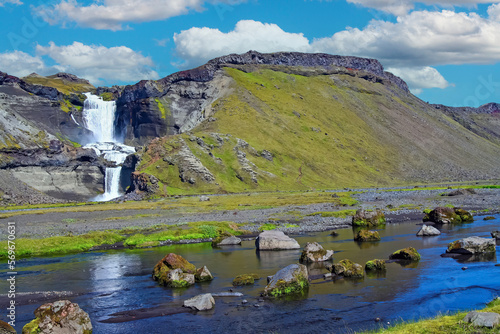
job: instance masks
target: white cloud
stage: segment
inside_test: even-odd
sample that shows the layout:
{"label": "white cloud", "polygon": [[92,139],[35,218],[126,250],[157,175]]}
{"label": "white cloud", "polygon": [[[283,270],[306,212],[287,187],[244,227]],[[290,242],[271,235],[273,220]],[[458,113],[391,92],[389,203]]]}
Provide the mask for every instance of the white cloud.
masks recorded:
{"label": "white cloud", "polygon": [[[137,23],[164,20],[172,17],[186,14],[193,10],[198,11],[203,10],[203,4],[208,0],[96,0],[90,5],[81,5],[75,0],[64,0],[53,6],[41,6],[47,14],[45,19],[51,24],[65,23],[73,22],[83,27],[88,27],[101,30],[120,30],[129,28],[122,25],[131,22]],[[228,3],[234,5],[247,0],[210,0],[211,3]],[[40,7],[34,9],[39,12]]]}
{"label": "white cloud", "polygon": [[489,18],[494,21],[500,22],[500,4],[494,4],[489,7],[487,13],[488,11]]}
{"label": "white cloud", "polygon": [[0,7],[2,7],[6,4],[10,4],[21,5],[24,3],[19,0],[0,0]]}
{"label": "white cloud", "polygon": [[449,64],[478,64],[497,63],[500,59],[500,22],[483,18],[475,13],[457,13],[452,11],[444,10],[440,12],[417,11],[403,17],[398,17],[397,22],[373,21],[363,29],[350,29],[339,32],[330,37],[315,40],[311,45],[313,50],[336,54],[364,56],[378,59],[385,65],[393,67],[407,67]]}
{"label": "white cloud", "polygon": [[151,59],[125,46],[121,46],[108,48],[103,46],[87,45],[77,42],[70,45],[62,46],[57,46],[52,42],[47,46],[42,46],[38,45],[36,49],[38,55],[46,55],[50,57],[68,72],[72,73],[85,78],[96,84],[100,84],[107,81],[112,82],[114,81],[133,82],[145,79],[156,79],[160,76],[150,68],[155,65]]}
{"label": "white cloud", "polygon": [[35,72],[41,75],[46,75],[53,74],[62,70],[62,67],[48,67],[40,56],[32,56],[26,53],[19,51],[12,52],[0,53],[0,70],[14,76],[23,77]]}
{"label": "white cloud", "polygon": [[213,58],[231,53],[243,53],[250,50],[256,50],[262,52],[293,51],[307,52],[309,49],[309,40],[301,34],[293,33],[287,33],[275,24],[268,24],[250,20],[242,20],[237,23],[234,30],[227,33],[224,33],[217,29],[205,28],[193,28],[174,34],[174,41],[176,45],[175,52],[176,56],[184,61],[178,66],[185,67],[191,67],[203,64],[208,60]]}
{"label": "white cloud", "polygon": [[427,66],[422,67],[407,67],[395,68],[387,67],[386,70],[402,78],[411,88],[413,93],[420,94],[424,88],[439,88],[444,89],[450,85],[442,75],[434,68]]}
{"label": "white cloud", "polygon": [[479,4],[487,4],[500,2],[498,0],[346,0],[347,2],[360,5],[364,7],[376,9],[385,12],[398,16],[403,16],[410,12],[414,7],[415,3],[423,3],[430,6],[451,7],[463,7],[461,6],[473,7]]}

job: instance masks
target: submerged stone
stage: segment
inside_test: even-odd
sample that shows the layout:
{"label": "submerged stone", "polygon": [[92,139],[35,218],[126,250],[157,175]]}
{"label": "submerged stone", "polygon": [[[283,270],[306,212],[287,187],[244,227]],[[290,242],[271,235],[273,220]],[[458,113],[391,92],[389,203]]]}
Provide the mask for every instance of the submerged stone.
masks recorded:
{"label": "submerged stone", "polygon": [[206,294],[202,294],[189,299],[184,301],[184,302],[183,306],[186,307],[194,309],[198,311],[210,310],[211,309],[215,306],[215,301],[212,295],[213,294],[208,293]]}
{"label": "submerged stone", "polygon": [[366,262],[365,266],[365,270],[368,271],[385,271],[386,269],[386,265],[385,260],[375,259],[367,262]]}
{"label": "submerged stone", "polygon": [[301,293],[308,289],[309,283],[308,277],[308,273],[307,269],[305,265],[297,264],[292,264],[280,270],[274,275],[269,283],[264,290],[264,295],[267,296],[277,297],[282,296]]}
{"label": "submerged stone", "polygon": [[363,230],[361,230],[357,232],[354,238],[354,240],[360,242],[379,241],[382,239],[377,231]]}
{"label": "submerged stone", "polygon": [[200,282],[209,281],[213,280],[213,276],[210,272],[206,266],[202,266],[204,267],[200,268],[196,271],[195,278],[196,282]]}
{"label": "submerged stone", "polygon": [[233,286],[238,286],[249,285],[254,284],[255,280],[259,280],[260,278],[260,276],[256,274],[242,274],[244,275],[239,275],[232,281]]}
{"label": "submerged stone", "polygon": [[420,230],[418,231],[416,235],[419,236],[436,236],[441,234],[441,232],[437,229],[435,227],[426,225],[424,224]]}
{"label": "submerged stone", "polygon": [[240,245],[242,241],[241,239],[233,235],[232,235],[224,233],[218,237],[214,239],[213,238],[212,245],[214,247],[224,246],[233,245]]}

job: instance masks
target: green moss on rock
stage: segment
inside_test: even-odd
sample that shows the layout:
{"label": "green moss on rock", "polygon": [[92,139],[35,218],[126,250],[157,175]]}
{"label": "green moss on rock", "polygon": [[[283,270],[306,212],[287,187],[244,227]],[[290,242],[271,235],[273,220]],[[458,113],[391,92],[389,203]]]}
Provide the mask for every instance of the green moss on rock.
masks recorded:
{"label": "green moss on rock", "polygon": [[362,278],[364,277],[364,273],[363,268],[360,264],[355,263],[349,259],[345,259],[340,261],[340,262],[333,265],[332,273],[349,278]]}
{"label": "green moss on rock", "polygon": [[365,270],[368,271],[385,271],[386,269],[386,265],[385,260],[375,259],[367,262],[366,262],[365,266]]}
{"label": "green moss on rock", "polygon": [[384,213],[379,209],[374,210],[376,211],[367,211],[360,209],[358,209],[352,219],[352,225],[355,227],[363,226],[361,227],[374,227],[385,224],[386,221]]}
{"label": "green moss on rock", "polygon": [[408,248],[401,249],[397,251],[390,255],[389,259],[396,259],[410,261],[419,261],[421,258],[421,256],[415,248],[411,247],[406,247]]}
{"label": "green moss on rock", "polygon": [[256,274],[242,274],[244,275],[239,275],[232,281],[233,286],[238,286],[249,285],[254,284],[255,280],[259,280],[260,278],[260,276]]}
{"label": "green moss on rock", "polygon": [[463,209],[455,207],[437,207],[424,216],[423,221],[428,223],[428,221],[440,224],[461,223],[466,223],[474,221],[473,217],[471,213]]}
{"label": "green moss on rock", "polygon": [[363,230],[361,230],[357,232],[354,238],[354,240],[360,242],[379,241],[382,239],[377,231]]}

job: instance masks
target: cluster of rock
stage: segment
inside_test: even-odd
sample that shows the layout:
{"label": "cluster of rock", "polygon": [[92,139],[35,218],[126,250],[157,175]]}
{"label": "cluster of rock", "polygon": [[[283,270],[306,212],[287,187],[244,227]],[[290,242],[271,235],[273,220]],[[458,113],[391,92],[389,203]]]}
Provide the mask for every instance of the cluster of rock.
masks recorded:
{"label": "cluster of rock", "polygon": [[454,241],[448,245],[446,252],[449,253],[455,253],[469,255],[479,254],[486,253],[492,253],[496,252],[496,243],[494,239],[483,238],[474,236]]}
{"label": "cluster of rock", "polygon": [[196,269],[196,267],[181,256],[173,253],[171,253],[166,255],[163,259],[158,262],[154,268],[152,276],[154,280],[158,281],[158,283],[165,286],[174,288],[187,287],[193,285],[197,282],[209,281],[214,278],[206,266]]}
{"label": "cluster of rock", "polygon": [[467,211],[457,207],[453,208],[445,207],[438,207],[428,213],[423,219],[424,222],[432,222],[438,224],[443,224],[462,223],[473,222],[473,218],[472,214]]}

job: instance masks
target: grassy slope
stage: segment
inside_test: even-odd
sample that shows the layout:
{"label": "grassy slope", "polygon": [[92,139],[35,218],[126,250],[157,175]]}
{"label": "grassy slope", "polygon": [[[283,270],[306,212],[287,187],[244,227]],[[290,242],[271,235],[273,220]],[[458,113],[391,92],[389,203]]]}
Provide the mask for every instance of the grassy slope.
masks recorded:
{"label": "grassy slope", "polygon": [[[498,171],[500,148],[495,144],[470,132],[459,124],[412,95],[405,93],[393,86],[370,82],[346,74],[306,76],[290,74],[263,67],[249,74],[233,68],[225,68],[226,74],[234,80],[232,93],[216,101],[212,107],[216,121],[203,123],[191,132],[203,139],[207,145],[214,144],[211,156],[186,134],[159,140],[149,147],[138,170],[158,177],[162,184],[161,193],[236,192],[254,190],[298,190],[343,187],[362,187],[480,178],[490,177]],[[170,165],[160,158],[176,153],[181,144],[179,138],[183,138],[192,151],[217,179],[213,184],[197,182],[193,185],[180,182],[178,165]],[[238,161],[234,149],[238,138],[245,140],[257,151],[246,150],[247,158],[258,167],[258,183],[253,183]],[[223,145],[218,145],[211,133],[232,134]],[[259,155],[264,150],[270,151],[274,158],[272,163]],[[222,163],[217,163],[216,158],[222,159]],[[275,175],[269,176],[263,170]]]}
{"label": "grassy slope", "polygon": [[23,80],[29,83],[34,84],[55,88],[62,93],[66,95],[72,93],[95,92],[96,88],[91,84],[72,82],[55,77],[50,76],[48,77],[24,77]]}

